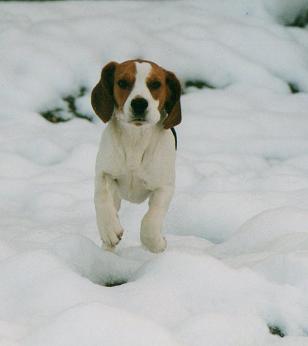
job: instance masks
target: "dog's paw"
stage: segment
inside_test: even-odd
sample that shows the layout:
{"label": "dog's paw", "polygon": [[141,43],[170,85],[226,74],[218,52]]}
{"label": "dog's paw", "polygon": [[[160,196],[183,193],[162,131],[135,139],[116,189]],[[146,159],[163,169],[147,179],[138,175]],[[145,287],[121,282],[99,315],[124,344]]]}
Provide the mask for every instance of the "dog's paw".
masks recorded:
{"label": "dog's paw", "polygon": [[166,249],[167,245],[167,242],[165,238],[161,236],[159,237],[150,237],[142,236],[141,234],[141,241],[144,246],[150,251],[154,253],[158,253],[162,252]]}
{"label": "dog's paw", "polygon": [[111,250],[119,243],[122,238],[123,234],[123,229],[121,228],[117,230],[111,230],[105,231],[102,235],[102,241],[104,246],[106,250]]}

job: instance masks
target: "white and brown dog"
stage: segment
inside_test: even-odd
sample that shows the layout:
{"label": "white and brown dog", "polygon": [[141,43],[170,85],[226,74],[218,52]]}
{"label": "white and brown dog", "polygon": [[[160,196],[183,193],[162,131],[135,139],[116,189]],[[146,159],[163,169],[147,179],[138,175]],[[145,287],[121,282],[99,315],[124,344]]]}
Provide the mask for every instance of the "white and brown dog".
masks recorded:
{"label": "white and brown dog", "polygon": [[110,62],[103,68],[100,80],[93,90],[91,102],[96,114],[105,122],[109,122],[102,136],[96,161],[95,200],[97,223],[101,238],[106,248],[111,249],[122,239],[123,231],[117,213],[120,207],[121,198],[139,204],[149,197],[149,208],[142,221],[140,235],[141,242],[152,252],[162,252],[166,247],[166,240],[161,234],[164,219],[174,192],[175,176],[175,133],[168,130],[181,123],[181,109],[180,104],[181,86],[175,75],[152,62],[143,60],[130,60],[122,63]]}

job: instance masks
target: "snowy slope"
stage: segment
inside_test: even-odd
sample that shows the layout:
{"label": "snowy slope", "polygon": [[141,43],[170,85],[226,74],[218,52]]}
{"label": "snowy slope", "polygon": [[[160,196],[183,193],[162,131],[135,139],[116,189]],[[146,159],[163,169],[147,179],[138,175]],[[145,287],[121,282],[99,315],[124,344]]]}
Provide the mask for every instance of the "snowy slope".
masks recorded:
{"label": "snowy slope", "polygon": [[[308,27],[304,27],[308,9],[308,0],[247,0],[221,1],[150,2],[132,1],[41,3],[0,3],[0,295],[0,346],[123,346],[172,346],[245,346],[308,345]],[[164,254],[154,255],[141,248],[139,240],[139,223],[147,206],[124,203],[120,215],[126,233],[115,253],[104,252],[100,247],[92,199],[94,166],[99,138],[104,126],[93,114],[89,101],[90,90],[98,79],[101,67],[110,60],[121,61],[136,57],[151,59],[176,73],[182,81],[185,93],[182,98],[183,122],[178,128],[177,188],[165,225],[168,248]],[[60,117],[73,120],[52,124],[40,115]],[[188,85],[200,82],[209,86],[201,89]],[[79,117],[93,118],[92,123]]]}

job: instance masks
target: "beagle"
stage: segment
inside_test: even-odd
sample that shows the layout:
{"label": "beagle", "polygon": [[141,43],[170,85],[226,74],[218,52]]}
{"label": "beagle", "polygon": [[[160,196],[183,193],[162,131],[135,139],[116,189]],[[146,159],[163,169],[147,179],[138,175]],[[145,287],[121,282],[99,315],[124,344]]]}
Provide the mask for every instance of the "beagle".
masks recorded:
{"label": "beagle", "polygon": [[149,197],[149,208],[142,220],[140,234],[140,240],[145,247],[155,253],[162,252],[166,247],[166,240],[161,234],[164,219],[174,192],[175,176],[175,132],[169,130],[181,122],[181,108],[180,104],[181,86],[175,75],[152,62],[144,60],[130,60],[122,63],[110,62],[102,70],[100,80],[92,91],[91,100],[92,106],[95,112],[103,121],[108,123],[102,135],[96,161],[95,192],[95,204],[97,224],[103,243],[108,250],[114,248],[121,239],[123,232],[117,213],[122,199],[135,203],[140,203]]}

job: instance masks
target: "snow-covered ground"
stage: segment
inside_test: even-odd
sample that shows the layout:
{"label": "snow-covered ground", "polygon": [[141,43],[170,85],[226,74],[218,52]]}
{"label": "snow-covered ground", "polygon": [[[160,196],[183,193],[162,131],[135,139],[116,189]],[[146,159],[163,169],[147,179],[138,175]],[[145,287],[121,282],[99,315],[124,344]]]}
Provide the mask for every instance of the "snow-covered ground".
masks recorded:
{"label": "snow-covered ground", "polygon": [[[0,346],[6,346],[245,346],[308,345],[308,30],[304,26],[308,8],[308,0],[243,0],[223,1],[208,1],[132,2],[0,3],[0,10],[0,296]],[[70,117],[68,95],[75,97],[76,112],[94,118],[89,101],[90,91],[98,79],[101,67],[110,60],[121,61],[136,57],[151,59],[176,72],[182,82],[185,93],[182,98],[183,122],[178,128],[177,188],[165,225],[168,248],[164,254],[154,255],[141,248],[139,240],[139,224],[146,207],[124,203],[120,216],[126,231],[124,238],[115,253],[104,252],[100,247],[92,199],[94,167],[99,138],[104,125],[96,118],[91,122],[79,118],[55,124],[45,120],[40,114],[49,111],[57,112],[64,118]],[[185,87],[186,81],[202,81],[213,88]]]}

